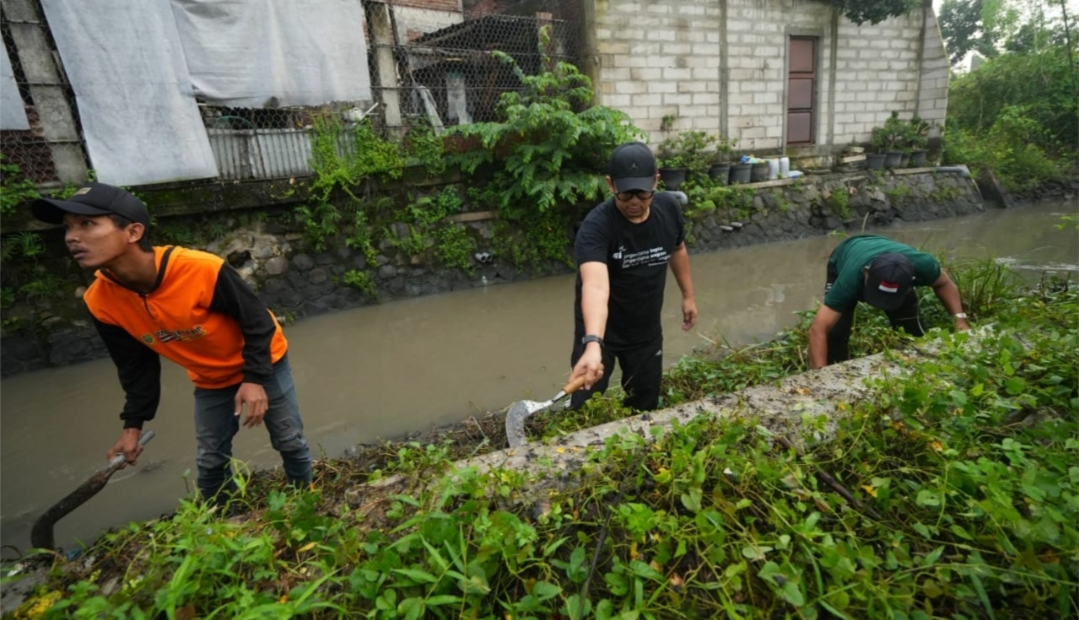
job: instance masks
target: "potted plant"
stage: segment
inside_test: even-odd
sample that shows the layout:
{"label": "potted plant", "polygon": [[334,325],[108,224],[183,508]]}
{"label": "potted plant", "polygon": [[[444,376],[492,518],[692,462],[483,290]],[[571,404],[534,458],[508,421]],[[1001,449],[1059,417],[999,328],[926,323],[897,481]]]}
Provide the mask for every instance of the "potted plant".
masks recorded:
{"label": "potted plant", "polygon": [[701,131],[690,130],[682,132],[675,138],[669,138],[661,142],[657,150],[659,171],[666,188],[674,190],[679,188],[689,175],[698,179],[705,174],[711,163],[712,155],[706,149],[716,139]]}
{"label": "potted plant", "polygon": [[[884,168],[894,168],[900,165],[903,153],[900,149],[906,143],[907,129],[907,123],[898,118],[898,112],[893,111],[889,119],[881,126],[873,128],[871,135],[871,143],[877,153],[886,155],[883,164]],[[869,165],[870,169],[880,169],[874,167],[874,162],[871,158]]]}
{"label": "potted plant", "polygon": [[685,182],[688,170],[685,157],[680,148],[680,141],[676,138],[667,138],[660,143],[657,149],[657,161],[660,177],[666,189],[677,190]]}
{"label": "potted plant", "polygon": [[930,123],[915,115],[909,122],[908,135],[908,147],[910,151],[910,158],[909,165],[912,167],[921,167],[925,165],[927,152],[928,136],[931,127]]}
{"label": "potted plant", "polygon": [[708,169],[708,175],[720,185],[727,185],[731,166],[729,159],[734,146],[737,142],[737,139],[727,140],[718,137],[715,141],[715,149],[711,155],[710,167]]}

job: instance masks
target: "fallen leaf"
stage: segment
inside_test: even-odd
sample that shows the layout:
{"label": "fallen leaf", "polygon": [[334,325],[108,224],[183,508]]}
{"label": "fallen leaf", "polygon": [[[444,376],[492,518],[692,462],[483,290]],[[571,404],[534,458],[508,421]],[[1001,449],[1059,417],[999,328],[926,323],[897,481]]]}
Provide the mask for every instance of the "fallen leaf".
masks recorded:
{"label": "fallen leaf", "polygon": [[862,487],[864,491],[873,497],[873,498],[877,498],[877,490],[874,486],[870,485],[863,485]]}
{"label": "fallen leaf", "polygon": [[677,590],[684,586],[684,581],[682,577],[675,573],[672,573],[668,578],[670,585]]}
{"label": "fallen leaf", "polygon": [[943,451],[944,447],[940,441],[934,441],[930,443],[930,447],[935,451],[939,453]]}

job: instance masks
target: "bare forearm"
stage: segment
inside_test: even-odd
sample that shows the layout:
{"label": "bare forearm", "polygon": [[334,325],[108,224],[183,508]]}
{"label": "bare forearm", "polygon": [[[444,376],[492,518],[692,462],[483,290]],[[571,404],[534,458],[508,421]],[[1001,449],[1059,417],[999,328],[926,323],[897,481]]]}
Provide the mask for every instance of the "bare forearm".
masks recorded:
{"label": "bare forearm", "polygon": [[808,335],[809,347],[809,363],[811,369],[818,369],[827,365],[827,332],[820,330],[811,328]]}
{"label": "bare forearm", "polygon": [[670,268],[682,293],[683,299],[694,299],[695,295],[691,275],[687,250],[684,245],[673,251],[670,260]]}
{"label": "bare forearm", "polygon": [[935,293],[951,316],[963,312],[960,292],[954,283],[950,279],[941,285],[934,288]]}
{"label": "bare forearm", "polygon": [[604,337],[608,314],[608,308],[609,292],[608,288],[600,286],[583,286],[581,306],[586,334]]}

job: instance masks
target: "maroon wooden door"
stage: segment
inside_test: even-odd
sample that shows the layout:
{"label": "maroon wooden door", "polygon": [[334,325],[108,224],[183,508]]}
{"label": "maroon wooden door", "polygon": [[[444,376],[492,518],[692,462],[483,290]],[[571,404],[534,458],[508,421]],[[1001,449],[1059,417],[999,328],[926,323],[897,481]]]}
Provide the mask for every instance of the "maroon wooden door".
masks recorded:
{"label": "maroon wooden door", "polygon": [[789,43],[789,65],[787,115],[787,144],[812,144],[815,138],[814,129],[816,122],[815,97],[817,76],[816,51],[818,41],[817,37],[791,37]]}

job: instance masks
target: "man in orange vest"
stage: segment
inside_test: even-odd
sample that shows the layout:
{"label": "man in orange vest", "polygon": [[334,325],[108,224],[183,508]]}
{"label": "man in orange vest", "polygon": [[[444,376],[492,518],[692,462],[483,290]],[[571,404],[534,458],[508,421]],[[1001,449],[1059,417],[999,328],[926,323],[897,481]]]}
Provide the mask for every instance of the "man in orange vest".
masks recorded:
{"label": "man in orange vest", "polygon": [[121,414],[124,429],[119,440],[107,451],[108,460],[121,453],[133,465],[141,452],[138,442],[144,422],[154,418],[160,399],[160,357],[165,357],[184,367],[195,386],[195,422],[197,442],[198,487],[203,497],[221,503],[235,487],[231,474],[232,442],[241,422],[248,428],[265,424],[274,448],[281,454],[287,478],[296,486],[307,486],[312,480],[312,465],[287,356],[287,342],[276,319],[235,271],[216,255],[175,246],[152,246],[149,240],[150,218],[146,205],[122,188],[91,182],[66,200],[39,199],[31,207],[36,219],[65,226],[65,245],[80,267],[98,270],[83,298],[117,369],[127,399]]}

